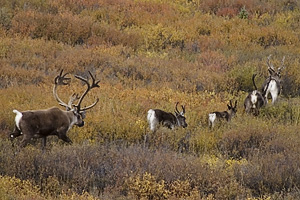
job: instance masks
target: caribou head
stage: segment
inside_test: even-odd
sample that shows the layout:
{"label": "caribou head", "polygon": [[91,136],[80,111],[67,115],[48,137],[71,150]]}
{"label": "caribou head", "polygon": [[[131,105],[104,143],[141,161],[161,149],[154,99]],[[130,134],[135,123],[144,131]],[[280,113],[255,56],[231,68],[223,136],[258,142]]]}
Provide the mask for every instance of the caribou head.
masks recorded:
{"label": "caribou head", "polygon": [[[78,121],[74,124],[80,127],[84,126],[84,122],[83,120],[85,117],[86,110],[93,108],[98,102],[99,100],[97,97],[96,101],[92,104],[90,105],[85,107],[81,107],[82,102],[85,97],[87,94],[91,89],[99,87],[99,85],[98,85],[100,81],[96,81],[94,77],[89,70],[88,72],[92,80],[92,83],[89,83],[89,81],[81,76],[75,75],[75,79],[76,78],[80,80],[84,83],[85,83],[87,87],[85,91],[84,91],[80,97],[79,94],[75,93],[72,94],[69,99],[68,103],[63,102],[59,97],[57,93],[57,89],[59,85],[67,85],[69,84],[71,79],[65,76],[69,74],[67,73],[63,74],[63,70],[61,70],[60,74],[54,79],[54,83],[53,92],[54,97],[61,106],[65,107],[67,111],[72,111],[76,117]],[[77,104],[73,103],[77,100],[78,100]]]}

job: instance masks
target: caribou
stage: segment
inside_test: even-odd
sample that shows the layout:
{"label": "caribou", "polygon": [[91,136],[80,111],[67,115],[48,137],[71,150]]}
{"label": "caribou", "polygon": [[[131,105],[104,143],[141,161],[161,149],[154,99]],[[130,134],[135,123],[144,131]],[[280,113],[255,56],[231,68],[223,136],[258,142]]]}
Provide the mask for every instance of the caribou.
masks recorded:
{"label": "caribou", "polygon": [[[269,74],[268,78],[266,79],[262,86],[262,90],[265,91],[265,98],[267,101],[268,97],[269,93],[270,93],[272,100],[272,104],[274,104],[277,100],[281,90],[281,86],[282,82],[281,77],[281,71],[285,68],[284,64],[285,56],[283,58],[281,62],[281,66],[275,71],[274,67],[270,61],[270,59],[272,55],[269,55],[267,59],[268,70]],[[265,102],[268,103],[268,101]]]}
{"label": "caribou", "polygon": [[233,106],[232,104],[232,100],[230,100],[229,104],[227,104],[228,109],[227,111],[219,112],[217,111],[209,113],[208,117],[209,127],[212,128],[214,127],[217,121],[226,120],[228,123],[234,117],[237,112],[237,99],[234,104]]}
{"label": "caribou", "polygon": [[181,127],[186,128],[187,126],[185,115],[185,106],[181,105],[182,109],[182,111],[180,112],[177,107],[179,103],[178,101],[175,106],[175,116],[173,113],[162,111],[164,110],[156,109],[151,109],[148,111],[147,118],[150,128],[151,131],[154,132],[158,129],[159,125],[161,125],[170,129],[174,129],[176,127]]}
{"label": "caribou", "polygon": [[[260,113],[259,112],[260,108],[266,105],[266,100],[265,96],[266,90],[263,90],[263,92],[258,91],[256,86],[255,81],[256,74],[253,74],[252,79],[252,80],[255,90],[254,90],[248,94],[244,102],[244,106],[246,113],[250,114],[250,113],[256,116]],[[268,83],[267,86],[268,88]]]}
{"label": "caribou", "polygon": [[[84,126],[84,120],[86,111],[92,108],[98,103],[99,99],[97,98],[95,102],[89,106],[83,107],[81,105],[85,97],[93,88],[97,88],[100,81],[96,81],[96,80],[89,70],[89,74],[92,80],[92,84],[86,79],[81,76],[75,75],[75,77],[84,83],[87,87],[80,97],[77,93],[71,95],[68,103],[66,103],[60,99],[57,93],[57,89],[59,85],[68,85],[71,78],[66,77],[67,73],[63,74],[63,69],[60,73],[54,80],[53,95],[57,102],[62,106],[66,108],[66,110],[62,110],[57,107],[53,107],[48,109],[38,110],[30,110],[21,112],[15,109],[12,111],[16,114],[15,121],[15,126],[14,131],[10,134],[10,138],[13,139],[19,136],[23,135],[21,146],[26,146],[32,138],[43,138],[42,144],[44,149],[46,145],[46,138],[51,135],[56,135],[60,139],[66,142],[71,144],[72,142],[68,136],[67,137],[67,132],[75,125],[79,127]],[[78,100],[77,104],[73,103]]]}

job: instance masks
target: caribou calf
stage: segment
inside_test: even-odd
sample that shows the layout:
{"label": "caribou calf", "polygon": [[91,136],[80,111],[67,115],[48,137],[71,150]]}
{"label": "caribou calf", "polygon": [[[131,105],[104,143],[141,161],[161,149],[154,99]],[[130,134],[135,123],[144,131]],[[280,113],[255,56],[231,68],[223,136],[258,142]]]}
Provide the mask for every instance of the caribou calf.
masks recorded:
{"label": "caribou calf", "polygon": [[266,105],[265,92],[265,90],[263,90],[263,92],[258,91],[256,86],[255,81],[256,74],[253,74],[252,79],[252,80],[255,90],[254,90],[248,94],[244,102],[244,106],[246,113],[250,114],[250,113],[256,116],[260,113],[259,112],[260,108]]}
{"label": "caribou calf", "polygon": [[177,107],[178,103],[177,101],[175,108],[175,115],[169,112],[166,112],[162,110],[158,109],[151,109],[148,111],[147,118],[150,128],[151,131],[154,132],[157,130],[159,125],[161,125],[170,129],[174,129],[176,126],[186,128],[187,126],[186,119],[184,115],[185,113],[185,106],[181,106],[182,108],[182,112],[179,112]]}
{"label": "caribou calf", "polygon": [[216,122],[222,120],[226,120],[227,122],[231,121],[231,118],[234,117],[237,112],[237,101],[236,99],[235,103],[233,107],[232,102],[231,99],[228,105],[227,103],[228,111],[219,112],[217,111],[211,113],[210,112],[208,116],[209,127],[212,128],[215,126]]}
{"label": "caribou calf", "polygon": [[[65,77],[67,74],[62,75],[63,71],[61,71],[59,75],[55,79],[55,84],[53,89],[53,93],[55,98],[61,106],[65,106],[66,111],[60,109],[56,107],[51,108],[43,110],[33,110],[25,111],[21,112],[17,110],[12,110],[16,114],[15,121],[15,127],[14,131],[10,134],[10,138],[13,139],[19,136],[23,135],[23,137],[21,145],[24,146],[33,138],[43,138],[43,150],[46,145],[46,137],[52,135],[57,135],[59,138],[68,143],[73,143],[66,134],[71,129],[73,125],[80,127],[84,126],[85,111],[93,107],[97,104],[99,99],[89,106],[82,108],[81,105],[82,102],[87,93],[92,89],[99,86],[99,81],[95,82],[94,78],[90,72],[89,73],[92,79],[92,84],[89,83],[88,80],[80,76],[74,76],[78,79],[84,82],[87,86],[87,88],[80,97],[76,94],[72,95],[69,100],[68,104],[64,103],[57,95],[57,85],[68,85],[70,78]],[[77,99],[78,101],[76,105],[73,104]]]}

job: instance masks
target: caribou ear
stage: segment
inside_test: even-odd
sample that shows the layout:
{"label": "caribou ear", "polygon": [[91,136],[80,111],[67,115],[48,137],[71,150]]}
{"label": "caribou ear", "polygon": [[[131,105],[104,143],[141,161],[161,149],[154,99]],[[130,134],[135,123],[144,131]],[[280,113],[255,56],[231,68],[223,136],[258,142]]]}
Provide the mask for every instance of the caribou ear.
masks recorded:
{"label": "caribou ear", "polygon": [[231,106],[227,104],[228,109],[229,111],[232,107]]}

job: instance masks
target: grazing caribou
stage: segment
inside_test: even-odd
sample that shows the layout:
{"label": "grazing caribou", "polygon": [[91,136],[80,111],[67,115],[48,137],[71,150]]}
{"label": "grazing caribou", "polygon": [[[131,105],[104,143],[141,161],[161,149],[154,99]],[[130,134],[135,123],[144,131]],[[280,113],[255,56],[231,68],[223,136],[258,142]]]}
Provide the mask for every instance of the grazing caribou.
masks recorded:
{"label": "grazing caribou", "polygon": [[[42,110],[30,110],[21,112],[17,110],[12,110],[16,114],[15,121],[15,127],[14,131],[10,134],[10,138],[13,139],[23,134],[21,145],[24,146],[33,138],[43,138],[43,150],[46,145],[46,137],[50,135],[55,135],[59,138],[68,143],[72,143],[71,139],[65,134],[71,129],[73,125],[80,127],[84,126],[85,111],[94,107],[98,103],[99,99],[89,106],[85,107],[81,107],[82,102],[84,98],[90,90],[100,86],[97,84],[101,81],[96,81],[92,74],[89,71],[92,81],[91,85],[88,80],[80,76],[76,75],[74,77],[82,81],[87,85],[86,89],[80,97],[78,94],[73,94],[70,98],[68,104],[64,102],[58,97],[57,92],[57,87],[60,85],[68,85],[71,79],[66,77],[67,73],[63,75],[63,70],[61,70],[60,74],[55,78],[54,82],[53,93],[56,100],[58,101],[59,105],[64,106],[66,110],[62,110],[56,107],[51,108]],[[78,100],[77,104],[72,104],[77,100]]]}
{"label": "grazing caribou", "polygon": [[235,102],[233,107],[232,102],[232,101],[231,99],[228,105],[227,103],[228,111],[219,112],[217,111],[210,113],[209,114],[208,123],[209,121],[209,127],[212,128],[214,127],[217,121],[226,120],[227,122],[231,121],[231,118],[234,117],[237,112],[237,99]]}
{"label": "grazing caribou", "polygon": [[265,90],[263,90],[263,92],[258,91],[256,86],[255,81],[256,74],[253,74],[252,79],[252,80],[255,90],[249,93],[244,102],[244,106],[246,113],[250,114],[250,113],[256,116],[259,114],[259,109],[264,106],[266,105],[265,92]]}
{"label": "grazing caribou", "polygon": [[274,104],[277,100],[281,90],[281,86],[282,82],[281,77],[281,71],[285,68],[284,64],[285,56],[283,58],[281,62],[281,66],[275,71],[274,67],[271,63],[270,61],[271,55],[269,55],[267,59],[267,63],[268,67],[269,76],[265,81],[262,87],[262,91],[266,91],[265,94],[266,103],[268,103],[268,96],[270,92],[272,99],[272,104]]}
{"label": "grazing caribou", "polygon": [[187,126],[185,115],[185,106],[181,105],[182,109],[182,112],[179,112],[177,106],[178,106],[178,102],[177,101],[175,108],[175,116],[173,113],[162,111],[164,110],[156,109],[151,109],[148,111],[147,118],[150,128],[151,131],[154,132],[157,130],[159,125],[161,125],[170,129],[174,129],[176,126],[186,128]]}

